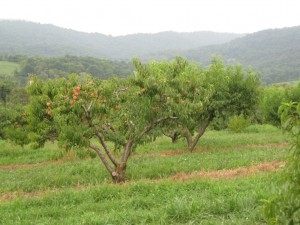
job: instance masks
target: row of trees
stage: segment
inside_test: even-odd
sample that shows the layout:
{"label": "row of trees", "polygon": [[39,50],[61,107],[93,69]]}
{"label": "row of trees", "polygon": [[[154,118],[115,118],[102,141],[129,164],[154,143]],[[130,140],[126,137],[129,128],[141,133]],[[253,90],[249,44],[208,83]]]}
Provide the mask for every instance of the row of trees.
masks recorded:
{"label": "row of trees", "polygon": [[20,61],[20,70],[15,72],[15,74],[18,79],[22,83],[26,82],[28,78],[28,74],[36,74],[40,78],[44,80],[49,79],[60,77],[67,77],[71,73],[86,73],[91,74],[95,77],[106,79],[114,75],[121,77],[126,77],[133,72],[133,68],[131,63],[122,61],[114,61],[90,57],[68,56],[69,55],[61,57],[50,57],[46,58],[38,57],[24,57],[22,61]]}
{"label": "row of trees", "polygon": [[21,85],[25,86],[29,74],[36,74],[41,80],[51,79],[59,77],[67,77],[70,73],[85,74],[90,74],[101,79],[106,79],[114,75],[121,77],[126,77],[130,75],[133,70],[133,65],[129,62],[113,60],[101,59],[85,56],[72,56],[68,55],[59,57],[43,57],[20,55],[0,55],[0,61],[13,62],[19,64],[19,68],[14,71],[10,71],[15,74],[15,80]]}
{"label": "row of trees", "polygon": [[[131,154],[137,146],[151,141],[162,134],[170,134],[174,139],[181,137],[186,139],[189,150],[193,151],[197,143],[213,119],[217,117],[225,117],[231,114],[238,114],[251,115],[255,110],[258,102],[260,85],[258,75],[250,70],[244,71],[240,65],[234,66],[225,66],[221,59],[214,58],[210,66],[205,69],[195,64],[178,57],[172,62],[152,62],[144,65],[138,60],[134,60],[135,73],[127,78],[114,78],[103,80],[87,76],[83,77],[72,75],[67,78],[59,78],[43,81],[35,77],[30,80],[28,87],[28,92],[30,96],[30,102],[22,119],[21,128],[25,129],[29,140],[37,146],[42,146],[47,140],[56,140],[65,148],[89,148],[96,152],[104,166],[111,175],[114,182],[124,182],[127,162]],[[122,154],[118,159],[114,153],[117,149]],[[99,140],[96,145],[94,139]]]}
{"label": "row of trees", "polygon": [[[103,163],[116,182],[124,180],[127,161],[131,153],[137,145],[146,143],[161,135],[168,135],[174,142],[179,138],[185,138],[189,150],[193,151],[199,140],[209,125],[219,129],[225,127],[229,117],[233,115],[240,115],[253,118],[256,122],[265,122],[279,125],[277,113],[278,108],[282,102],[293,100],[300,96],[300,84],[293,86],[284,85],[261,88],[258,74],[250,70],[243,70],[242,65],[232,66],[225,66],[220,58],[214,58],[210,66],[206,69],[179,57],[170,62],[154,62],[143,64],[138,60],[134,60],[135,73],[127,78],[114,78],[103,80],[86,75],[82,76],[72,75],[66,78],[58,78],[43,81],[36,77],[32,77],[26,94],[22,88],[17,88],[12,82],[3,80],[0,85],[1,105],[0,132],[1,138],[7,138],[21,145],[32,142],[34,147],[42,146],[47,140],[57,140],[65,148],[89,148],[97,152]],[[113,153],[117,150],[124,154],[120,159],[116,159]],[[98,145],[90,145],[96,137],[100,141]],[[28,106],[28,93],[31,98]],[[112,148],[107,147],[114,143]]]}

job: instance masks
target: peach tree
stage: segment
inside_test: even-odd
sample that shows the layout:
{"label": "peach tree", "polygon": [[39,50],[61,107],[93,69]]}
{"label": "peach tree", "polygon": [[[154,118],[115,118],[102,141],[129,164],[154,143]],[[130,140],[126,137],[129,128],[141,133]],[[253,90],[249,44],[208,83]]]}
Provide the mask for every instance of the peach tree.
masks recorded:
{"label": "peach tree", "polygon": [[[89,77],[81,78],[75,75],[71,75],[68,79],[63,78],[59,78],[51,80],[41,81],[35,77],[32,78],[28,87],[28,91],[30,95],[30,103],[27,109],[28,121],[31,132],[29,136],[32,142],[37,146],[42,146],[47,140],[56,140],[66,149],[87,147],[96,152],[104,166],[111,175],[114,182],[124,182],[127,162],[132,152],[137,145],[146,143],[154,139],[160,133],[157,128],[161,125],[177,118],[173,116],[170,104],[168,102],[167,92],[171,92],[165,71],[170,70],[167,63],[151,63],[146,66],[135,60],[136,72],[127,79],[121,79],[113,78],[106,80],[101,80]],[[116,151],[121,152],[121,157],[117,157],[118,154],[114,154]],[[152,68],[149,71],[146,67]]]}
{"label": "peach tree", "polygon": [[171,62],[173,70],[170,85],[169,102],[172,102],[173,115],[178,119],[173,122],[173,126],[168,126],[163,128],[163,133],[171,137],[174,142],[177,138],[182,137],[186,139],[189,151],[193,151],[199,140],[213,120],[217,117],[227,117],[230,115],[239,114],[250,115],[255,111],[259,97],[260,84],[258,74],[249,69],[245,72],[240,65],[234,66],[225,66],[221,58],[213,58],[211,65],[207,68],[203,68],[182,58],[178,57],[175,62]]}

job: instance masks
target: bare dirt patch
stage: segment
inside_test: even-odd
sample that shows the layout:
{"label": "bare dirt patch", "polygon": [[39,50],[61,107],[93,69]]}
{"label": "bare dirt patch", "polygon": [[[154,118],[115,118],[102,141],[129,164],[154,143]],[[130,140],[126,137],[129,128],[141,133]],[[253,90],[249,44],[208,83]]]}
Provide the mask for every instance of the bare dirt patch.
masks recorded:
{"label": "bare dirt patch", "polygon": [[43,162],[31,164],[17,164],[1,165],[0,167],[0,171],[7,170],[25,169],[35,168],[47,166],[53,164],[60,164],[64,162],[70,161],[74,161],[75,159],[74,153],[70,152],[72,153],[68,154],[64,157],[60,159],[56,160],[54,160]]}
{"label": "bare dirt patch", "polygon": [[0,202],[9,201],[10,201],[16,198],[30,198],[34,197],[43,196],[49,192],[45,191],[29,192],[21,192],[17,191],[15,192],[7,192],[1,195],[0,196]]}
{"label": "bare dirt patch", "polygon": [[261,144],[254,145],[238,146],[225,147],[211,148],[198,148],[191,152],[187,150],[168,150],[160,152],[148,153],[135,154],[134,157],[160,157],[177,156],[175,155],[189,154],[199,152],[217,151],[234,150],[250,149],[259,148],[272,148],[274,147],[279,148],[283,148],[288,146],[289,144],[288,142],[285,142],[281,143]]}
{"label": "bare dirt patch", "polygon": [[[277,170],[285,165],[285,162],[267,162],[265,163],[259,164],[248,167],[242,167],[234,169],[226,170],[197,171],[191,173],[187,173],[181,172],[177,174],[167,178],[155,179],[145,179],[134,181],[127,181],[123,183],[119,184],[103,184],[106,185],[110,185],[114,186],[116,185],[127,186],[137,182],[150,183],[158,183],[168,181],[176,182],[193,180],[198,179],[232,179],[239,176],[247,176],[263,172],[271,172]],[[13,200],[17,198],[27,199],[28,198],[39,197],[44,196],[50,193],[58,192],[63,189],[53,189],[49,190],[30,192],[24,192],[20,191],[12,192],[7,192],[0,195],[0,202],[4,202]],[[83,191],[100,185],[93,186],[85,185],[78,185],[71,187],[75,191]]]}
{"label": "bare dirt patch", "polygon": [[261,172],[269,172],[277,170],[285,164],[284,162],[267,162],[269,163],[264,163],[247,167],[243,167],[234,169],[226,170],[202,171],[198,171],[191,173],[186,173],[182,172],[175,175],[169,178],[169,179],[174,181],[179,180],[183,181],[195,179],[199,178],[220,179],[230,179],[234,178],[238,176],[247,176]]}

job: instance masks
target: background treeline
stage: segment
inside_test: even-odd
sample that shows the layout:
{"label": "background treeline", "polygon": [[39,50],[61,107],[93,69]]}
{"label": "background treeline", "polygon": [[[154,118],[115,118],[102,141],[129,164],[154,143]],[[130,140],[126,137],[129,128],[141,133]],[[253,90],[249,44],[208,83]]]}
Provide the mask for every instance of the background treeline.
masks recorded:
{"label": "background treeline", "polygon": [[[220,45],[205,46],[185,51],[182,51],[178,54],[190,60],[201,61],[203,65],[207,65],[210,63],[211,55],[216,54],[222,55],[227,64],[239,62],[245,66],[250,66],[255,70],[260,71],[262,75],[261,78],[264,84],[295,81],[299,79],[300,75],[300,65],[299,61],[300,55],[300,26],[296,27],[279,29],[266,30],[247,35],[224,44]],[[153,58],[160,59],[170,59],[179,52],[170,51],[168,52],[161,52],[155,55],[149,55],[149,59]]]}
{"label": "background treeline", "polygon": [[[15,81],[24,85],[30,74],[34,74],[43,80],[48,79],[59,77],[65,77],[72,73],[78,73],[76,74],[86,73],[102,79],[106,79],[113,76],[126,77],[133,72],[133,67],[131,63],[122,61],[114,61],[89,57],[70,56],[56,57],[30,57],[19,55],[4,55],[0,56],[0,60],[4,61],[5,60],[9,62],[14,62],[19,64],[18,69],[13,71]],[[0,75],[1,73],[1,67],[0,69]]]}

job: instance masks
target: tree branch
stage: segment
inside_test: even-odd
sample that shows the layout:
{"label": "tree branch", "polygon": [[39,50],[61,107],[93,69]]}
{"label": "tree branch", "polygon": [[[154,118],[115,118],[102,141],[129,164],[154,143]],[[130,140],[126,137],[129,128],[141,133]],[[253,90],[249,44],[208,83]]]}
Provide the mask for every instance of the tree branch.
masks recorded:
{"label": "tree branch", "polygon": [[129,88],[127,87],[123,87],[125,88],[120,88],[114,91],[113,94],[116,95],[117,99],[118,98],[120,97],[118,96],[120,92],[125,91]]}
{"label": "tree branch", "polygon": [[96,152],[100,158],[107,170],[112,174],[113,172],[113,170],[106,159],[104,155],[99,148],[95,145],[90,144],[89,147],[95,151],[96,151]]}
{"label": "tree branch", "polygon": [[106,143],[103,136],[100,132],[95,129],[94,131],[96,135],[100,141],[100,142],[104,149],[107,155],[111,161],[116,167],[118,164],[117,160],[114,158],[110,150],[106,144]]}
{"label": "tree branch", "polygon": [[189,140],[188,138],[188,145],[189,145],[188,147],[190,151],[193,151],[200,138],[204,133],[206,129],[209,125],[211,121],[210,117],[209,119],[204,122],[199,128],[197,134],[193,140],[191,136]]}
{"label": "tree branch", "polygon": [[92,107],[92,102],[91,102],[87,110],[83,105],[82,107],[84,110],[86,118],[90,127],[92,127],[94,130],[95,135],[97,136],[107,155],[111,161],[116,167],[118,164],[117,160],[114,158],[110,150],[106,144],[106,143],[103,136],[95,127],[90,116],[90,110],[89,112],[91,105]]}
{"label": "tree branch", "polygon": [[139,138],[143,137],[146,134],[159,124],[166,121],[171,120],[175,120],[179,118],[176,117],[171,116],[167,117],[158,119],[149,125],[145,127],[141,133],[139,134]]}
{"label": "tree branch", "polygon": [[129,138],[129,139],[126,144],[125,147],[124,152],[122,156],[120,167],[123,168],[125,167],[128,159],[132,151],[133,142],[133,138]]}

